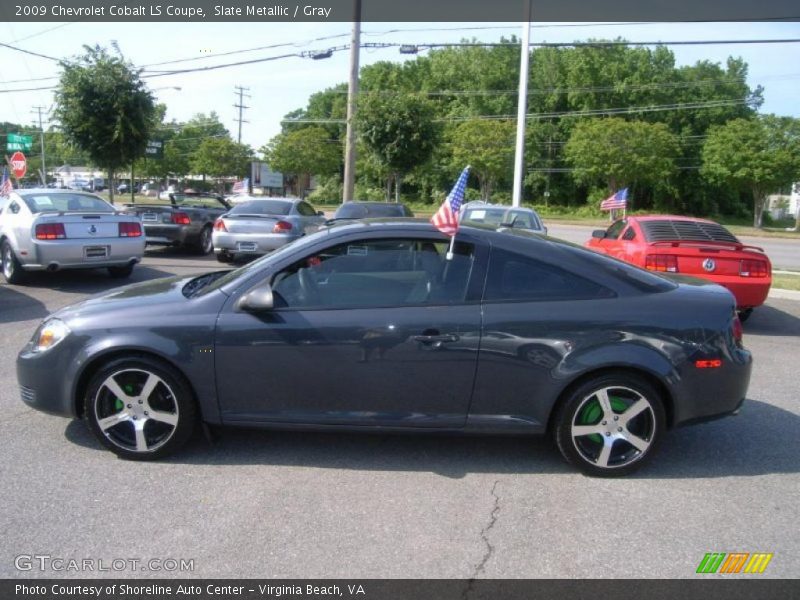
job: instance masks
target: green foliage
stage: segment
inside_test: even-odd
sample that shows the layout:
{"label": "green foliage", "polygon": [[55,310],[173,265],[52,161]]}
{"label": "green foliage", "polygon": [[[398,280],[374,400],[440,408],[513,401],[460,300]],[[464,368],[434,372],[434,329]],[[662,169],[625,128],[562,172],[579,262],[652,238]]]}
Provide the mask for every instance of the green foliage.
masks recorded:
{"label": "green foliage", "polygon": [[96,165],[108,169],[110,173],[131,163],[142,155],[155,123],[156,113],[153,97],[139,77],[139,71],[119,56],[112,56],[99,46],[93,48],[86,46],[84,55],[71,62],[61,62],[62,74],[55,94],[56,102],[55,115],[67,140],[85,152]]}
{"label": "green foliage", "polygon": [[215,139],[229,138],[229,133],[219,119],[218,114],[213,111],[207,115],[201,112],[185,123],[178,123],[174,121],[170,123],[163,123],[159,128],[156,135],[165,138],[164,157],[160,163],[164,173],[181,178],[189,174],[192,169],[192,158],[206,139]]}
{"label": "green foliage", "polygon": [[452,163],[455,168],[462,168],[468,164],[472,167],[470,172],[478,178],[482,199],[488,201],[495,183],[505,177],[513,170],[515,125],[512,121],[475,119],[461,123],[455,127],[449,136],[452,156]]}
{"label": "green foliage", "polygon": [[675,158],[679,151],[677,137],[662,123],[651,124],[641,121],[628,121],[618,118],[584,120],[576,126],[565,148],[566,159],[575,167],[574,179],[579,183],[590,185],[604,180],[611,192],[624,187],[632,187],[637,184],[656,187],[663,186],[676,172]]}
{"label": "green foliage", "polygon": [[772,191],[790,184],[800,178],[800,122],[796,119],[775,117],[770,115],[751,119],[735,119],[724,125],[711,127],[702,152],[703,164],[702,173],[709,181],[752,192],[753,201],[753,222],[755,227],[761,227],[766,197]]}
{"label": "green foliage", "polygon": [[383,94],[375,92],[366,94],[360,98],[357,116],[358,131],[364,147],[381,165],[392,173],[399,193],[400,181],[403,175],[427,161],[431,156],[438,141],[439,131],[434,121],[434,105],[420,95],[405,95]]}
{"label": "green foliage", "polygon": [[229,176],[244,177],[249,171],[249,166],[253,153],[249,146],[237,143],[226,137],[204,139],[192,156],[191,165],[193,172],[214,177],[222,177]]}
{"label": "green foliage", "polygon": [[293,174],[332,175],[340,171],[343,158],[343,151],[340,143],[336,140],[330,138],[330,133],[324,128],[315,126],[292,130],[278,135],[260,150],[272,169],[287,174]]}

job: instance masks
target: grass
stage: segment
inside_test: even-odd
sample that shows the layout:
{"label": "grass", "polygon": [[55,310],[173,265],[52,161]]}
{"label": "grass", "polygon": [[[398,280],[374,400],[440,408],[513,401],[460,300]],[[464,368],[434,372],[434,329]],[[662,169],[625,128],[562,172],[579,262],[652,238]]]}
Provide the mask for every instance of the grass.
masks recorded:
{"label": "grass", "polygon": [[772,288],[789,290],[800,291],[800,273],[794,274],[777,274],[773,273],[772,280]]}

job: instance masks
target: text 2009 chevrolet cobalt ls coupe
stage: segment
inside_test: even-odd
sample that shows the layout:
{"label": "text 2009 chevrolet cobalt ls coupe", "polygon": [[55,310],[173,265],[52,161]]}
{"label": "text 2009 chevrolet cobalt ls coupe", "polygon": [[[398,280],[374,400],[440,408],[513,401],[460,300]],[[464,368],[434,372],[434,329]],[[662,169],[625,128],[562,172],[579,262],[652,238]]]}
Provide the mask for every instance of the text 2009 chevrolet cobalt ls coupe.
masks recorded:
{"label": "text 2009 chevrolet cobalt ls coupe", "polygon": [[150,460],[173,452],[187,440],[197,422],[277,428],[483,432],[496,434],[551,433],[565,458],[588,474],[616,475],[630,472],[650,459],[667,428],[734,413],[745,399],[752,357],[743,347],[732,295],[719,286],[695,280],[677,283],[584,249],[512,229],[498,232],[462,226],[450,261],[446,256],[448,239],[426,223],[364,222],[325,230],[304,238],[238,270],[185,278],[169,278],[120,288],[58,311],[43,322],[17,360],[22,399],[35,408],[65,416],[84,417],[99,441],[121,457]]}

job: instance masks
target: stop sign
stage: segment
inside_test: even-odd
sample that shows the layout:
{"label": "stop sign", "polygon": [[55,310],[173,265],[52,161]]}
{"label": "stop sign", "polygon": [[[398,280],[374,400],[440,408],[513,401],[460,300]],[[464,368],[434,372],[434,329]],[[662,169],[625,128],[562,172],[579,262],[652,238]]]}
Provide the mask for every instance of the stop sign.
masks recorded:
{"label": "stop sign", "polygon": [[14,175],[18,179],[22,178],[25,174],[27,170],[27,164],[25,156],[22,152],[16,151],[11,157],[9,161]]}

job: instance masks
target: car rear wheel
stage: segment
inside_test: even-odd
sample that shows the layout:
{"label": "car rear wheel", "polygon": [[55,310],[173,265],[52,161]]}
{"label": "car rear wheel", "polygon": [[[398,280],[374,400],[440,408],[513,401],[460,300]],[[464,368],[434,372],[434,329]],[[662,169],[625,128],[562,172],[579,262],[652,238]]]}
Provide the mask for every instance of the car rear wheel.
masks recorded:
{"label": "car rear wheel", "polygon": [[0,249],[0,257],[2,261],[2,269],[5,280],[10,284],[19,284],[24,278],[25,273],[16,257],[12,248],[8,240],[4,240]]}
{"label": "car rear wheel", "polygon": [[212,228],[209,224],[202,229],[197,244],[195,247],[196,252],[201,255],[209,255],[213,250]]}
{"label": "car rear wheel", "polygon": [[751,316],[753,312],[753,307],[749,308],[738,311],[738,317],[741,323],[745,322],[750,316]]}
{"label": "car rear wheel", "polygon": [[134,266],[131,263],[131,265],[111,267],[107,268],[111,277],[116,278],[127,278],[132,274]]}
{"label": "car rear wheel", "polygon": [[192,434],[196,420],[196,410],[191,391],[181,376],[168,366],[150,358],[139,357],[113,360],[96,373],[90,381],[84,401],[84,414],[93,433],[102,444],[122,458],[136,460],[153,460],[173,453],[186,443]]}
{"label": "car rear wheel", "polygon": [[653,455],[665,429],[666,419],[662,400],[658,392],[644,379],[634,374],[619,372],[598,376],[580,385],[572,391],[558,409],[555,422],[555,437],[557,445],[565,459],[588,475],[599,476],[619,476],[628,474],[644,465]]}

